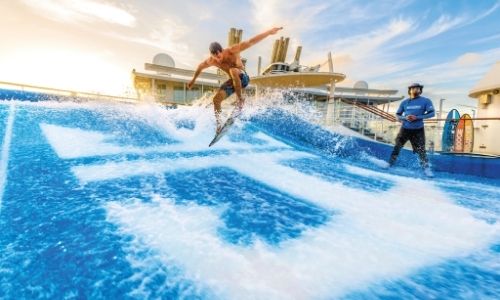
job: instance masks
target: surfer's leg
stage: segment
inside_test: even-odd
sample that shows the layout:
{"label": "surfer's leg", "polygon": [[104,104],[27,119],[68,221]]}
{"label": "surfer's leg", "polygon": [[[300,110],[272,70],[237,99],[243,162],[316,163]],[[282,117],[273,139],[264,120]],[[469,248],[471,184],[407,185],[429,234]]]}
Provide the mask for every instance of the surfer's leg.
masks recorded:
{"label": "surfer's leg", "polygon": [[217,127],[217,131],[221,128],[222,124],[221,115],[222,110],[221,107],[221,102],[227,97],[226,93],[223,89],[219,89],[213,98],[214,107],[214,111],[216,120]]}
{"label": "surfer's leg", "polygon": [[244,104],[244,100],[242,96],[242,84],[240,76],[241,72],[241,70],[237,68],[231,68],[229,71],[232,79],[233,87],[238,99],[237,107],[241,110],[242,109]]}

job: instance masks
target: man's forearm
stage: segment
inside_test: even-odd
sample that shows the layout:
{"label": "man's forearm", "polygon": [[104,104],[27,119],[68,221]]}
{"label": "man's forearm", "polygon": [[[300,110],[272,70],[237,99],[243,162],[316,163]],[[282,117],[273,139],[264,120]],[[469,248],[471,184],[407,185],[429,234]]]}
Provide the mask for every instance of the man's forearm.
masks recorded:
{"label": "man's forearm", "polygon": [[251,44],[255,44],[261,41],[270,35],[271,35],[271,33],[272,29],[269,30],[254,37],[249,40],[249,41]]}
{"label": "man's forearm", "polygon": [[401,114],[396,114],[396,118],[400,121],[402,121],[406,120],[406,117]]}
{"label": "man's forearm", "polygon": [[416,116],[418,120],[419,119],[426,119],[431,118],[435,116],[435,111],[430,111],[432,112],[427,112],[427,113],[422,115]]}
{"label": "man's forearm", "polygon": [[198,67],[193,76],[191,81],[194,82],[196,79],[200,74],[202,70]]}

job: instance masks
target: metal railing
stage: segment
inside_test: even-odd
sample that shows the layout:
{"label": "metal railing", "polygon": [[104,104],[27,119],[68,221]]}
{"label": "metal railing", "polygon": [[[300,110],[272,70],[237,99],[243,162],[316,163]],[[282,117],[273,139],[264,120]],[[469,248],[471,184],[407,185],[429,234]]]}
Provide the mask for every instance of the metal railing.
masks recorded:
{"label": "metal railing", "polygon": [[106,94],[94,93],[69,90],[47,87],[26,84],[16,83],[10,82],[0,81],[0,88],[3,87],[7,89],[13,89],[17,91],[22,91],[40,93],[48,94],[52,95],[70,97],[81,98],[85,98],[102,99],[118,101],[127,102],[136,102],[139,100],[136,98],[110,95]]}
{"label": "metal railing", "polygon": [[[331,116],[334,120],[326,120],[327,112],[326,114],[327,107],[318,107],[324,117],[320,122],[320,125],[333,124],[332,129],[339,125],[346,127],[353,131],[358,133],[365,137],[385,143],[394,144],[397,135],[401,127],[401,123],[394,117],[391,119],[384,114],[379,113],[380,109],[366,109],[365,105],[359,105],[345,101],[338,100],[334,102],[334,112]],[[495,138],[500,130],[500,117],[482,117],[469,119],[473,122],[473,153],[482,154],[500,155],[500,139]],[[424,124],[426,135],[426,143],[427,149],[431,152],[435,151],[437,152],[446,151],[442,146],[442,139],[444,127],[446,119],[431,118],[433,119],[424,120]],[[410,142],[404,146],[411,149]]]}

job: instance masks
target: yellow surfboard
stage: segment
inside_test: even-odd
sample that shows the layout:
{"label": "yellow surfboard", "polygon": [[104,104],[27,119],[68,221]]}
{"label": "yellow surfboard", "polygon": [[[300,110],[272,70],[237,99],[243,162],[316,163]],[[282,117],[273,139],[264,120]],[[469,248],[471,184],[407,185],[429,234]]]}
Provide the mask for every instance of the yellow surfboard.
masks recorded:
{"label": "yellow surfboard", "polygon": [[473,121],[469,114],[464,114],[459,120],[457,126],[455,130],[454,145],[454,152],[464,152],[468,153],[473,152],[474,136]]}

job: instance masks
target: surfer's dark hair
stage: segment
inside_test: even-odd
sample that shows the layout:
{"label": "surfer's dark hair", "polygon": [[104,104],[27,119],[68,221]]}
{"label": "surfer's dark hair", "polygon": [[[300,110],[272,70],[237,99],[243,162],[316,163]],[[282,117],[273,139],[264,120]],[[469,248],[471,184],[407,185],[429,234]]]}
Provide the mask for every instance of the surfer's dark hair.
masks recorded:
{"label": "surfer's dark hair", "polygon": [[221,45],[217,42],[212,42],[209,47],[209,50],[211,54],[216,54],[223,51],[223,49]]}

